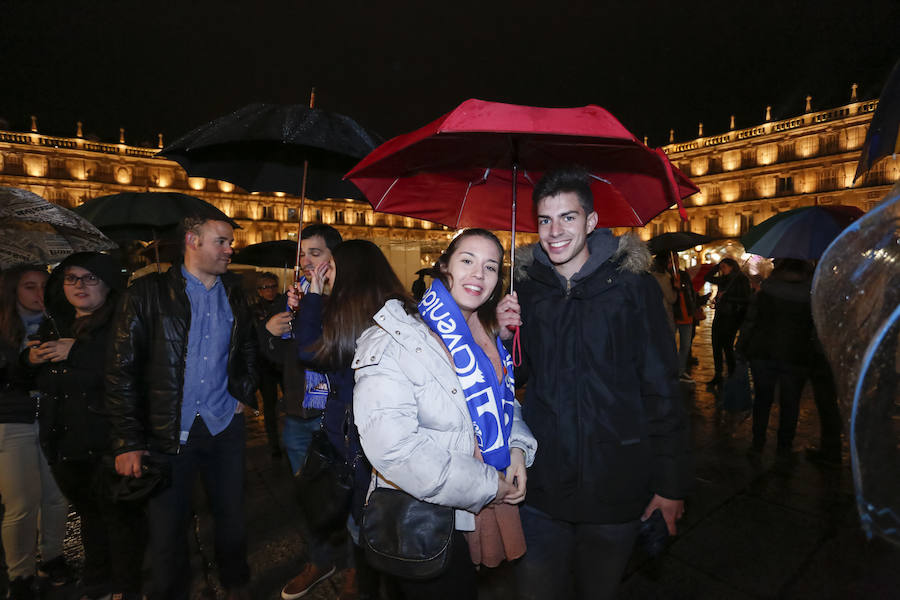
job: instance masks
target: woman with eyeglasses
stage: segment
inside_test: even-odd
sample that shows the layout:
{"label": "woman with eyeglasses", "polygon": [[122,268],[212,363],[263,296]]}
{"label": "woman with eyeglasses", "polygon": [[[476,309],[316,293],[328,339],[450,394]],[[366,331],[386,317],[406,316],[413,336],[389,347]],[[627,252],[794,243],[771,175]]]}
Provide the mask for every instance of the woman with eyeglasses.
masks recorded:
{"label": "woman with eyeglasses", "polygon": [[48,283],[47,296],[48,309],[62,336],[57,340],[44,342],[32,350],[32,362],[41,365],[38,381],[41,398],[40,417],[41,443],[58,485],[81,517],[81,531],[85,557],[82,581],[82,598],[140,598],[140,576],[144,534],[139,507],[112,502],[108,488],[104,488],[101,461],[109,446],[108,427],[104,412],[104,376],[107,341],[112,333],[110,324],[123,279],[120,267],[112,257],[98,253],[87,252],[71,255],[54,270]]}
{"label": "woman with eyeglasses", "polygon": [[[20,266],[5,271],[0,278],[0,496],[5,507],[2,523],[2,542],[9,576],[9,599],[35,599],[35,572],[54,586],[66,583],[68,575],[63,556],[63,541],[69,505],[57,486],[38,443],[36,370],[27,364],[25,357],[30,347],[41,343],[35,339],[44,315],[44,290],[47,279],[46,267],[40,266]],[[43,558],[41,565],[35,564],[38,550]]]}

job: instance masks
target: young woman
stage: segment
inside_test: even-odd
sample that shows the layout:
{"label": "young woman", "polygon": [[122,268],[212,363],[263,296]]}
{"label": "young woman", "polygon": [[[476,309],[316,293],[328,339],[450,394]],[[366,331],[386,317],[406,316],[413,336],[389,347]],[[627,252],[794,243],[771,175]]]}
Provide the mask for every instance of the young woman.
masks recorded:
{"label": "young woman", "polygon": [[[354,538],[370,479],[371,467],[363,456],[352,417],[354,377],[351,365],[356,339],[372,322],[372,317],[387,300],[394,299],[412,310],[413,304],[379,248],[373,243],[363,240],[350,240],[338,244],[332,252],[334,261],[320,263],[309,276],[309,289],[299,301],[299,307],[292,324],[301,364],[326,374],[330,391],[325,407],[322,424],[330,442],[355,469],[356,485],[350,513]],[[301,572],[284,586],[281,597],[286,600],[303,597],[318,583],[334,574],[338,566],[346,566],[341,597],[353,597],[359,592],[376,594],[377,585],[366,568],[360,551],[356,548],[350,554],[346,533],[343,529],[329,536],[306,532],[310,548],[308,559]],[[296,292],[291,292],[289,301],[293,304],[297,302]],[[269,328],[272,335],[278,334],[279,330]],[[330,287],[330,292],[327,296],[322,292]]]}
{"label": "young woman", "polygon": [[122,285],[121,269],[112,257],[99,253],[87,252],[72,255],[62,262],[51,275],[47,291],[48,307],[64,338],[55,341],[43,343],[31,350],[31,361],[41,365],[38,382],[42,400],[40,409],[41,443],[55,479],[81,518],[81,533],[85,557],[82,581],[84,598],[140,598],[143,531],[140,508],[111,502],[108,489],[102,487],[101,458],[109,447],[108,427],[104,415],[104,375],[107,341],[112,332],[110,326],[118,292]]}
{"label": "young woman", "polygon": [[[456,531],[449,569],[431,581],[398,581],[406,598],[473,598],[477,595],[474,563],[497,565],[497,553],[510,560],[524,554],[524,543],[516,505],[526,497],[526,466],[532,463],[537,442],[520,417],[520,408],[514,397],[511,359],[497,337],[496,309],[503,291],[502,270],[503,249],[498,239],[486,230],[470,229],[457,236],[439,259],[434,282],[414,312],[406,301],[390,299],[374,317],[375,324],[359,338],[353,365],[356,370],[354,413],[363,449],[374,468],[372,487],[394,486],[421,500],[456,509]],[[511,508],[514,512],[484,510],[488,505]]]}
{"label": "young woman", "polygon": [[61,585],[67,582],[67,571],[63,557],[63,540],[68,510],[68,504],[54,480],[38,442],[37,395],[34,377],[36,371],[24,361],[23,351],[41,342],[27,340],[28,336],[36,335],[44,314],[44,289],[48,275],[42,266],[16,267],[5,272],[0,280],[0,496],[5,507],[2,525],[2,540],[8,568],[10,598],[34,600],[33,588],[38,544],[43,561],[37,573],[49,578],[52,585]]}

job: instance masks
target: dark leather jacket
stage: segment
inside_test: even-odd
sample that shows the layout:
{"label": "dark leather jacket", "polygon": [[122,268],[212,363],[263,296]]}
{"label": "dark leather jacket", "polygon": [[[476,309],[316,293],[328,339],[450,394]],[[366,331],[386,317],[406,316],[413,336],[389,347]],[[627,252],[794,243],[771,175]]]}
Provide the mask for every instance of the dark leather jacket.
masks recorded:
{"label": "dark leather jacket", "polygon": [[[184,375],[191,311],[180,264],[176,264],[164,274],[151,274],[139,279],[123,294],[114,322],[114,330],[107,357],[106,378],[106,410],[110,419],[112,447],[115,454],[145,449],[169,453],[178,453]],[[242,403],[255,409],[258,383],[256,334],[252,315],[245,295],[239,286],[239,276],[228,273],[221,276],[234,317],[227,365],[229,393]]]}

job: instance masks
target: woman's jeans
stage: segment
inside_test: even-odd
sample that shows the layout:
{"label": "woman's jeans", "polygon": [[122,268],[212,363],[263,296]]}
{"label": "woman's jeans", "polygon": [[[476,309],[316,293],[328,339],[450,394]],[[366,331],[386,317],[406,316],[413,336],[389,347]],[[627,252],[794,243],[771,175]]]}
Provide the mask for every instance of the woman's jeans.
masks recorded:
{"label": "woman's jeans", "polygon": [[320,428],[321,417],[306,419],[291,415],[285,415],[282,433],[283,445],[293,473],[297,473],[303,465],[307,451],[314,432]]}
{"label": "woman's jeans", "polygon": [[2,527],[2,541],[6,556],[9,579],[32,577],[36,569],[36,554],[39,547],[42,560],[47,561],[63,555],[63,542],[68,511],[68,503],[56,484],[39,444],[37,423],[1,423],[0,428],[0,498],[5,506]]}

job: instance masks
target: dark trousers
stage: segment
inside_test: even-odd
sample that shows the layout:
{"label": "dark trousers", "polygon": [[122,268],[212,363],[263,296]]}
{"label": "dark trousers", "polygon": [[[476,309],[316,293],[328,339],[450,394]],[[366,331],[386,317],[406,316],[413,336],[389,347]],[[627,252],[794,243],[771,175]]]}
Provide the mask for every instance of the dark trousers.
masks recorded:
{"label": "dark trousers", "polygon": [[758,449],[764,448],[771,407],[774,401],[776,388],[778,387],[780,414],[777,436],[777,447],[782,450],[790,450],[795,436],[798,420],[800,399],[808,372],[807,368],[772,360],[751,360],[750,365],[754,383],[755,397],[753,408],[753,446]]}
{"label": "dark trousers", "polygon": [[395,585],[400,590],[403,600],[477,600],[477,584],[475,567],[471,560],[466,540],[462,532],[456,531],[453,538],[452,553],[449,566],[446,571],[436,578],[422,581],[394,578]]}
{"label": "dark trousers", "polygon": [[832,458],[839,457],[841,453],[841,437],[843,421],[838,405],[833,374],[827,361],[823,355],[814,352],[810,375],[814,399],[819,417],[820,425],[820,449]]}
{"label": "dark trousers", "polygon": [[100,486],[100,461],[85,460],[60,462],[51,466],[51,471],[61,491],[74,507],[81,520],[81,536],[85,557],[82,578],[86,592],[93,595],[101,595],[112,592],[141,592],[141,571],[146,538],[145,516],[142,503],[113,503],[106,490]]}
{"label": "dark trousers", "polygon": [[260,378],[259,389],[262,400],[262,404],[265,428],[269,445],[272,450],[278,450],[279,448],[277,397],[278,388],[282,377],[280,372],[268,366],[264,366],[260,371]]}
{"label": "dark trousers", "polygon": [[734,372],[735,366],[734,343],[735,338],[741,324],[734,319],[723,317],[716,317],[713,321],[711,333],[711,339],[713,352],[715,375],[720,377],[723,373],[723,357],[727,367],[729,376]]}
{"label": "dark trousers", "polygon": [[226,429],[215,436],[211,435],[204,422],[198,416],[192,425],[187,443],[182,446],[179,455],[165,455],[172,467],[172,482],[170,487],[151,498],[148,504],[150,533],[151,577],[148,593],[149,600],[188,600],[190,593],[190,566],[187,535],[191,514],[191,500],[195,479],[199,474],[210,504],[214,521],[215,557],[221,583],[226,589],[242,587],[250,580],[250,572],[248,563],[244,503],[245,423],[243,414],[236,414]]}
{"label": "dark trousers", "polygon": [[516,563],[516,576],[519,600],[594,599],[615,599],[618,587],[638,535],[640,520],[617,524],[573,523],[554,519],[541,511],[525,504],[520,510],[527,548],[526,554]]}

